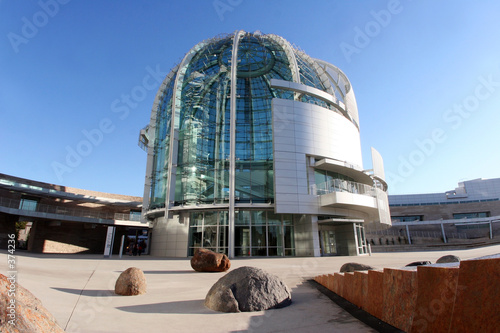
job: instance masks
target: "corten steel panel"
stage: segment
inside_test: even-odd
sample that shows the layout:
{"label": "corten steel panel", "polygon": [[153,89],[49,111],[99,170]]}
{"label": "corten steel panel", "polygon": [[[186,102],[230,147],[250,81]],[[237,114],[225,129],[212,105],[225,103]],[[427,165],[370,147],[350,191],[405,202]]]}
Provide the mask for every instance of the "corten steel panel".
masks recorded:
{"label": "corten steel panel", "polygon": [[459,271],[459,267],[432,267],[420,266],[417,268],[418,284],[417,296],[414,316],[410,332],[448,332],[451,320],[457,286]]}
{"label": "corten steel panel", "polygon": [[378,318],[382,318],[383,311],[384,297],[383,289],[384,273],[381,271],[370,270],[368,273],[368,298],[365,305],[363,308],[369,313],[374,316]]}
{"label": "corten steel panel", "polygon": [[344,274],[342,273],[334,273],[335,278],[338,284],[338,292],[336,292],[338,296],[344,297]]}
{"label": "corten steel panel", "polygon": [[459,271],[457,290],[454,308],[450,328],[450,332],[500,332],[500,313],[499,309],[500,299],[500,258],[494,258],[492,259],[485,259],[461,261]]}
{"label": "corten steel panel", "polygon": [[417,270],[410,270],[388,269],[384,269],[383,288],[384,297],[383,312],[381,319],[389,324],[398,328],[406,332],[410,329],[415,307],[417,292]]}
{"label": "corten steel panel", "polygon": [[368,296],[367,291],[368,278],[368,274],[365,272],[354,272],[354,287],[352,299],[352,303],[361,308],[363,308],[363,305],[365,301]]}
{"label": "corten steel panel", "polygon": [[344,283],[343,292],[343,297],[347,300],[352,303],[354,290],[354,274],[349,272],[345,272],[347,273],[344,273],[344,280],[343,278]]}
{"label": "corten steel panel", "polygon": [[334,277],[334,275],[330,274],[328,274],[327,277],[326,285],[327,289],[330,289],[328,290],[333,291]]}

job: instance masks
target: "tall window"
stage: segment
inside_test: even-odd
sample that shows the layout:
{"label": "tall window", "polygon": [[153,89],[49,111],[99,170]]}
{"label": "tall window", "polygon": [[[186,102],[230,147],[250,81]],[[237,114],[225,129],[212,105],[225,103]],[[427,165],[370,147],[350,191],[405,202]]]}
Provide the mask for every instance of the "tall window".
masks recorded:
{"label": "tall window", "polygon": [[424,219],[422,215],[415,215],[413,216],[392,216],[391,219],[392,222],[408,222],[419,221],[423,221]]}
{"label": "tall window", "polygon": [[131,209],[129,217],[131,221],[140,221],[141,219],[141,211],[132,211]]}
{"label": "tall window", "polygon": [[349,177],[336,172],[321,170],[316,169],[315,172],[315,180],[316,190],[319,195],[328,193],[333,192],[342,191],[354,193],[358,192],[353,186],[353,179]]}
{"label": "tall window", "polygon": [[295,250],[293,228],[292,215],[276,214],[270,211],[245,211],[241,210],[235,212],[235,256],[293,256]]}
{"label": "tall window", "polygon": [[32,211],[36,211],[38,203],[38,199],[31,198],[25,197],[27,198],[22,198],[20,202],[19,209]]}
{"label": "tall window", "polygon": [[198,248],[205,248],[213,251],[227,254],[228,250],[228,211],[221,211],[219,212],[194,212],[190,214],[189,249],[189,255],[194,255],[195,250]]}
{"label": "tall window", "polygon": [[457,213],[453,214],[453,218],[455,219],[472,218],[480,218],[489,217],[491,213],[487,212],[473,212],[471,213]]}

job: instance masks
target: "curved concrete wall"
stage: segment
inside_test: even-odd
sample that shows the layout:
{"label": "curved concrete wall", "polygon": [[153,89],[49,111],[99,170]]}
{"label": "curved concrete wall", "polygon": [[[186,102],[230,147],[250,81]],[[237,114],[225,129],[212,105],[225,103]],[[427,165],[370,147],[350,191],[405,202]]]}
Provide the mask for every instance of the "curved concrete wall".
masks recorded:
{"label": "curved concrete wall", "polygon": [[353,215],[345,210],[320,208],[317,197],[309,192],[308,177],[314,184],[314,171],[308,167],[308,157],[333,159],[342,161],[361,167],[362,163],[359,131],[355,125],[341,114],[319,106],[292,100],[273,99],[273,141],[276,212],[312,214],[331,213],[341,213],[338,215]]}

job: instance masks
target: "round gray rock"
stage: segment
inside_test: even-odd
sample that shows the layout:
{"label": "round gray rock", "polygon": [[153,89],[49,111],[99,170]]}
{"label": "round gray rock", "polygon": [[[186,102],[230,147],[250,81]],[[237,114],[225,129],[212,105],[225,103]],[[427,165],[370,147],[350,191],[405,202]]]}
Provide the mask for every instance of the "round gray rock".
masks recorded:
{"label": "round gray rock", "polygon": [[231,271],[215,283],[209,291],[205,299],[205,306],[213,310],[221,312],[246,312],[266,310],[266,309],[281,308],[290,305],[292,301],[290,291],[281,279],[258,268],[245,266]]}
{"label": "round gray rock", "polygon": [[121,273],[117,280],[115,284],[115,293],[121,295],[127,296],[140,295],[146,293],[146,289],[147,285],[145,276],[143,272],[139,268],[131,267]]}
{"label": "round gray rock", "polygon": [[449,263],[460,262],[460,258],[458,256],[452,255],[447,255],[443,256],[438,259],[437,259],[436,263]]}
{"label": "round gray rock", "polygon": [[350,262],[351,263],[346,263],[341,266],[340,270],[341,274],[343,272],[349,272],[360,271],[371,270],[375,269],[374,267],[367,265],[358,263]]}

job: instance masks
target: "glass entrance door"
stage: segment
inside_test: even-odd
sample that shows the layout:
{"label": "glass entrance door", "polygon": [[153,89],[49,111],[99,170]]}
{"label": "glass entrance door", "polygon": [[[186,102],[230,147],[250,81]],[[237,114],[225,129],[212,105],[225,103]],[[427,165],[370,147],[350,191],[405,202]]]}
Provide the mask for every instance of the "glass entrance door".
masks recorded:
{"label": "glass entrance door", "polygon": [[335,255],[337,254],[337,248],[336,244],[335,231],[327,230],[323,230],[325,231],[320,231],[320,235],[322,250],[322,255],[326,256]]}
{"label": "glass entrance door", "polygon": [[364,226],[360,223],[354,223],[354,228],[356,240],[357,252],[358,255],[365,254],[367,253],[367,245],[365,235]]}

